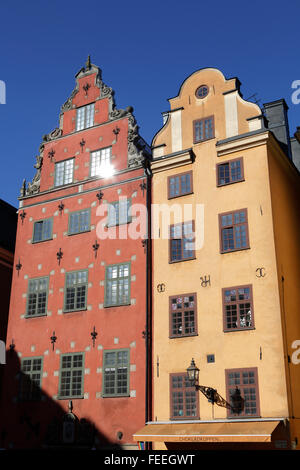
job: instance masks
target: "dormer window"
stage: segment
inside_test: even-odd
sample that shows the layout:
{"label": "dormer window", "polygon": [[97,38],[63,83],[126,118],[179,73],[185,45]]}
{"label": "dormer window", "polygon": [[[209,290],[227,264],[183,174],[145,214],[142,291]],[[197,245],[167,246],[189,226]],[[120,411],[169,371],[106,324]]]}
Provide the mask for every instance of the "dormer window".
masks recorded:
{"label": "dormer window", "polygon": [[76,131],[88,128],[93,126],[94,124],[94,103],[81,107],[77,109],[76,120]]}

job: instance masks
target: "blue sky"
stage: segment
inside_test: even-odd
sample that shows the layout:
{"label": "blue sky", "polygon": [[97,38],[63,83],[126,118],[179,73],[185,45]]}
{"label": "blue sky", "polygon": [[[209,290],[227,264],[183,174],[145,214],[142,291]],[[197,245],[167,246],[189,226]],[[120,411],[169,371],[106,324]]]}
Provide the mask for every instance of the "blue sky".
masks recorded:
{"label": "blue sky", "polygon": [[229,78],[237,76],[242,83],[241,90],[245,99],[256,93],[261,104],[284,97],[289,107],[289,118],[291,135],[300,124],[300,106],[292,103],[292,81],[300,79],[299,53],[300,35],[299,31],[300,5],[298,0],[283,1],[273,0],[244,2],[234,0],[209,2],[201,0],[169,1],[115,1],[89,0],[15,1],[0,3],[0,79],[6,83],[6,105],[0,104],[0,151],[1,165],[0,180],[1,186],[0,197],[16,207],[23,178],[30,182],[35,172],[33,167],[43,135],[57,127],[60,107],[69,96],[75,85],[74,75],[83,66],[89,53],[93,62],[102,69],[104,82],[115,90],[117,106],[121,108],[131,105],[140,128],[140,133],[149,143],[162,124],[161,112],[170,108],[167,99],[176,95],[183,80],[200,67],[217,67]]}

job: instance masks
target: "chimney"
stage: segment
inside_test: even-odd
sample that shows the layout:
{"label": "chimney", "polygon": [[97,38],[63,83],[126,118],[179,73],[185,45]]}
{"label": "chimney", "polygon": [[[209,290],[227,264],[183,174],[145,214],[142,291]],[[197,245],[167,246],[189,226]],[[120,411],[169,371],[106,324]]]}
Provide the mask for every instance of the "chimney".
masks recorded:
{"label": "chimney", "polygon": [[266,118],[268,122],[268,129],[272,131],[276,138],[279,142],[282,148],[288,157],[288,158],[292,159],[290,139],[289,130],[288,118],[287,113],[288,107],[284,99],[279,100],[264,104],[264,109]]}
{"label": "chimney", "polygon": [[291,144],[292,158],[293,162],[297,168],[300,173],[300,127],[297,127],[297,129],[294,135],[295,136],[290,139]]}

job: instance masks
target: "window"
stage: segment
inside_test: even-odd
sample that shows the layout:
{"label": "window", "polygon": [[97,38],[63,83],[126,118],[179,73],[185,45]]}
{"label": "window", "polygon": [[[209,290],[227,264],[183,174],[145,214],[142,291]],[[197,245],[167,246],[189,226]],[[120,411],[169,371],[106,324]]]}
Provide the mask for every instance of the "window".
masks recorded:
{"label": "window", "polygon": [[238,182],[244,180],[243,169],[243,162],[242,158],[237,159],[217,165],[217,185],[220,186],[226,185],[232,183]]}
{"label": "window", "polygon": [[121,349],[119,350],[112,350],[104,351],[103,358],[103,397],[122,396],[129,396],[129,349]]}
{"label": "window", "polygon": [[53,222],[52,218],[48,218],[50,219],[45,219],[34,223],[33,238],[32,242],[34,243],[38,242],[52,239],[52,232]]}
{"label": "window", "polygon": [[44,277],[42,278],[30,279],[28,285],[27,301],[26,316],[29,317],[47,315],[47,307],[48,285],[48,277]]}
{"label": "window", "polygon": [[123,224],[127,224],[125,223],[131,222],[130,210],[131,208],[131,199],[123,198],[116,202],[109,203],[108,208],[108,220],[107,225],[109,226],[113,226]]}
{"label": "window", "polygon": [[248,224],[247,219],[247,209],[243,209],[237,211],[221,214],[219,215],[220,235],[221,253],[233,251],[249,248]]}
{"label": "window", "polygon": [[252,293],[252,286],[242,286],[240,287],[236,287],[226,288],[222,290],[223,296],[224,327],[224,331],[232,331],[244,329],[250,329],[254,328],[253,308]]}
{"label": "window", "polygon": [[210,139],[214,138],[214,117],[212,116],[199,120],[197,120],[193,122],[194,130],[194,143],[201,142]]}
{"label": "window", "polygon": [[66,273],[66,282],[65,295],[64,312],[82,310],[86,309],[87,294],[88,274],[87,269],[82,271],[78,271]]}
{"label": "window", "polygon": [[185,294],[178,296],[173,296],[169,298],[170,318],[170,337],[176,337],[189,336],[197,334],[196,324],[197,310],[197,303],[196,294]]}
{"label": "window", "polygon": [[168,177],[168,199],[172,198],[185,195],[187,194],[191,194],[193,192],[192,183],[192,172],[188,172],[179,175]]}
{"label": "window", "polygon": [[198,88],[197,89],[195,93],[197,98],[198,98],[202,99],[208,95],[209,90],[208,86],[204,85],[203,85]]}
{"label": "window", "polygon": [[68,184],[73,182],[74,159],[70,159],[55,164],[55,186],[59,186]]}
{"label": "window", "polygon": [[69,214],[69,222],[68,233],[69,235],[76,234],[88,231],[90,230],[90,209],[87,209],[78,211]]}
{"label": "window", "polygon": [[260,412],[259,407],[258,378],[257,373],[257,368],[250,368],[248,369],[234,369],[225,371],[226,375],[227,400],[232,406],[233,404],[231,397],[235,392],[237,387],[240,389],[242,398],[244,399],[243,409],[240,414],[234,414],[232,410],[228,410],[228,414],[230,417],[234,417],[238,418],[242,416],[248,417],[249,416],[259,416]]}
{"label": "window", "polygon": [[59,394],[59,398],[82,398],[83,394],[84,365],[84,353],[73,353],[71,354],[61,354],[60,373]]}
{"label": "window", "polygon": [[105,298],[105,307],[111,306],[126,305],[130,304],[130,263],[121,263],[123,264],[112,265],[106,267],[106,275]]}
{"label": "window", "polygon": [[76,131],[88,128],[94,125],[94,103],[81,107],[77,109],[76,120]]}
{"label": "window", "polygon": [[21,361],[21,372],[20,395],[20,401],[33,401],[41,399],[41,390],[42,370],[43,360],[40,356],[35,358],[23,358]]}
{"label": "window", "polygon": [[105,174],[105,172],[111,168],[111,147],[107,147],[107,148],[102,149],[92,152],[91,151],[90,174],[91,177],[96,176],[101,176],[102,173]]}
{"label": "window", "polygon": [[194,223],[192,220],[191,222],[187,222],[170,226],[170,262],[174,262],[186,260],[195,258],[194,241],[195,236],[194,231]]}
{"label": "window", "polygon": [[190,419],[199,418],[198,399],[198,395],[195,389],[195,386],[191,386],[191,383],[188,379],[187,373],[181,373],[177,374],[170,374],[170,391],[171,419]]}

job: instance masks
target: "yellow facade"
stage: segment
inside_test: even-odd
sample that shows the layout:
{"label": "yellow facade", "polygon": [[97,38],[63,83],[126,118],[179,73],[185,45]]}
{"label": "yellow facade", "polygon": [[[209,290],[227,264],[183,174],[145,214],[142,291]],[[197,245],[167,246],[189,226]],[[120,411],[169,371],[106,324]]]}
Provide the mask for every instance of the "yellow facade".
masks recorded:
{"label": "yellow facade", "polygon": [[[299,197],[300,179],[299,174],[282,151],[272,133],[264,128],[260,109],[256,104],[244,101],[239,92],[238,79],[227,80],[219,70],[209,68],[196,71],[184,81],[177,96],[169,100],[170,108],[165,124],[153,140],[153,169],[152,204],[192,206],[192,219],[203,218],[203,225],[196,223],[196,236],[199,242],[193,259],[170,263],[169,239],[162,236],[164,223],[171,224],[178,221],[171,217],[170,222],[162,215],[157,222],[153,220],[153,422],[170,422],[170,374],[185,372],[193,357],[200,370],[199,383],[216,389],[221,396],[226,399],[225,370],[257,368],[258,380],[259,419],[288,419],[291,439],[295,448],[296,436],[300,441],[300,431],[292,417],[299,418],[300,397],[299,386],[300,366],[290,360],[293,354],[292,343],[300,338],[299,249]],[[224,332],[222,288],[252,285],[254,329]],[[169,297],[197,293],[197,335],[170,338]],[[247,209],[248,221],[249,248],[223,253],[220,248],[219,214]],[[217,164],[241,157],[243,161],[244,177],[243,181],[217,186]],[[192,171],[193,193],[168,200],[168,177]],[[198,392],[200,421],[228,420],[226,408],[210,404],[204,395]],[[194,144],[193,122],[214,115],[214,135],[210,139]],[[195,91],[202,85],[208,86],[208,95],[203,98],[196,97]],[[166,449],[164,442],[155,442],[155,449]],[[216,362],[208,363],[206,357],[212,353]],[[191,221],[191,214],[186,214],[181,221]],[[205,277],[211,281],[205,285]]]}

